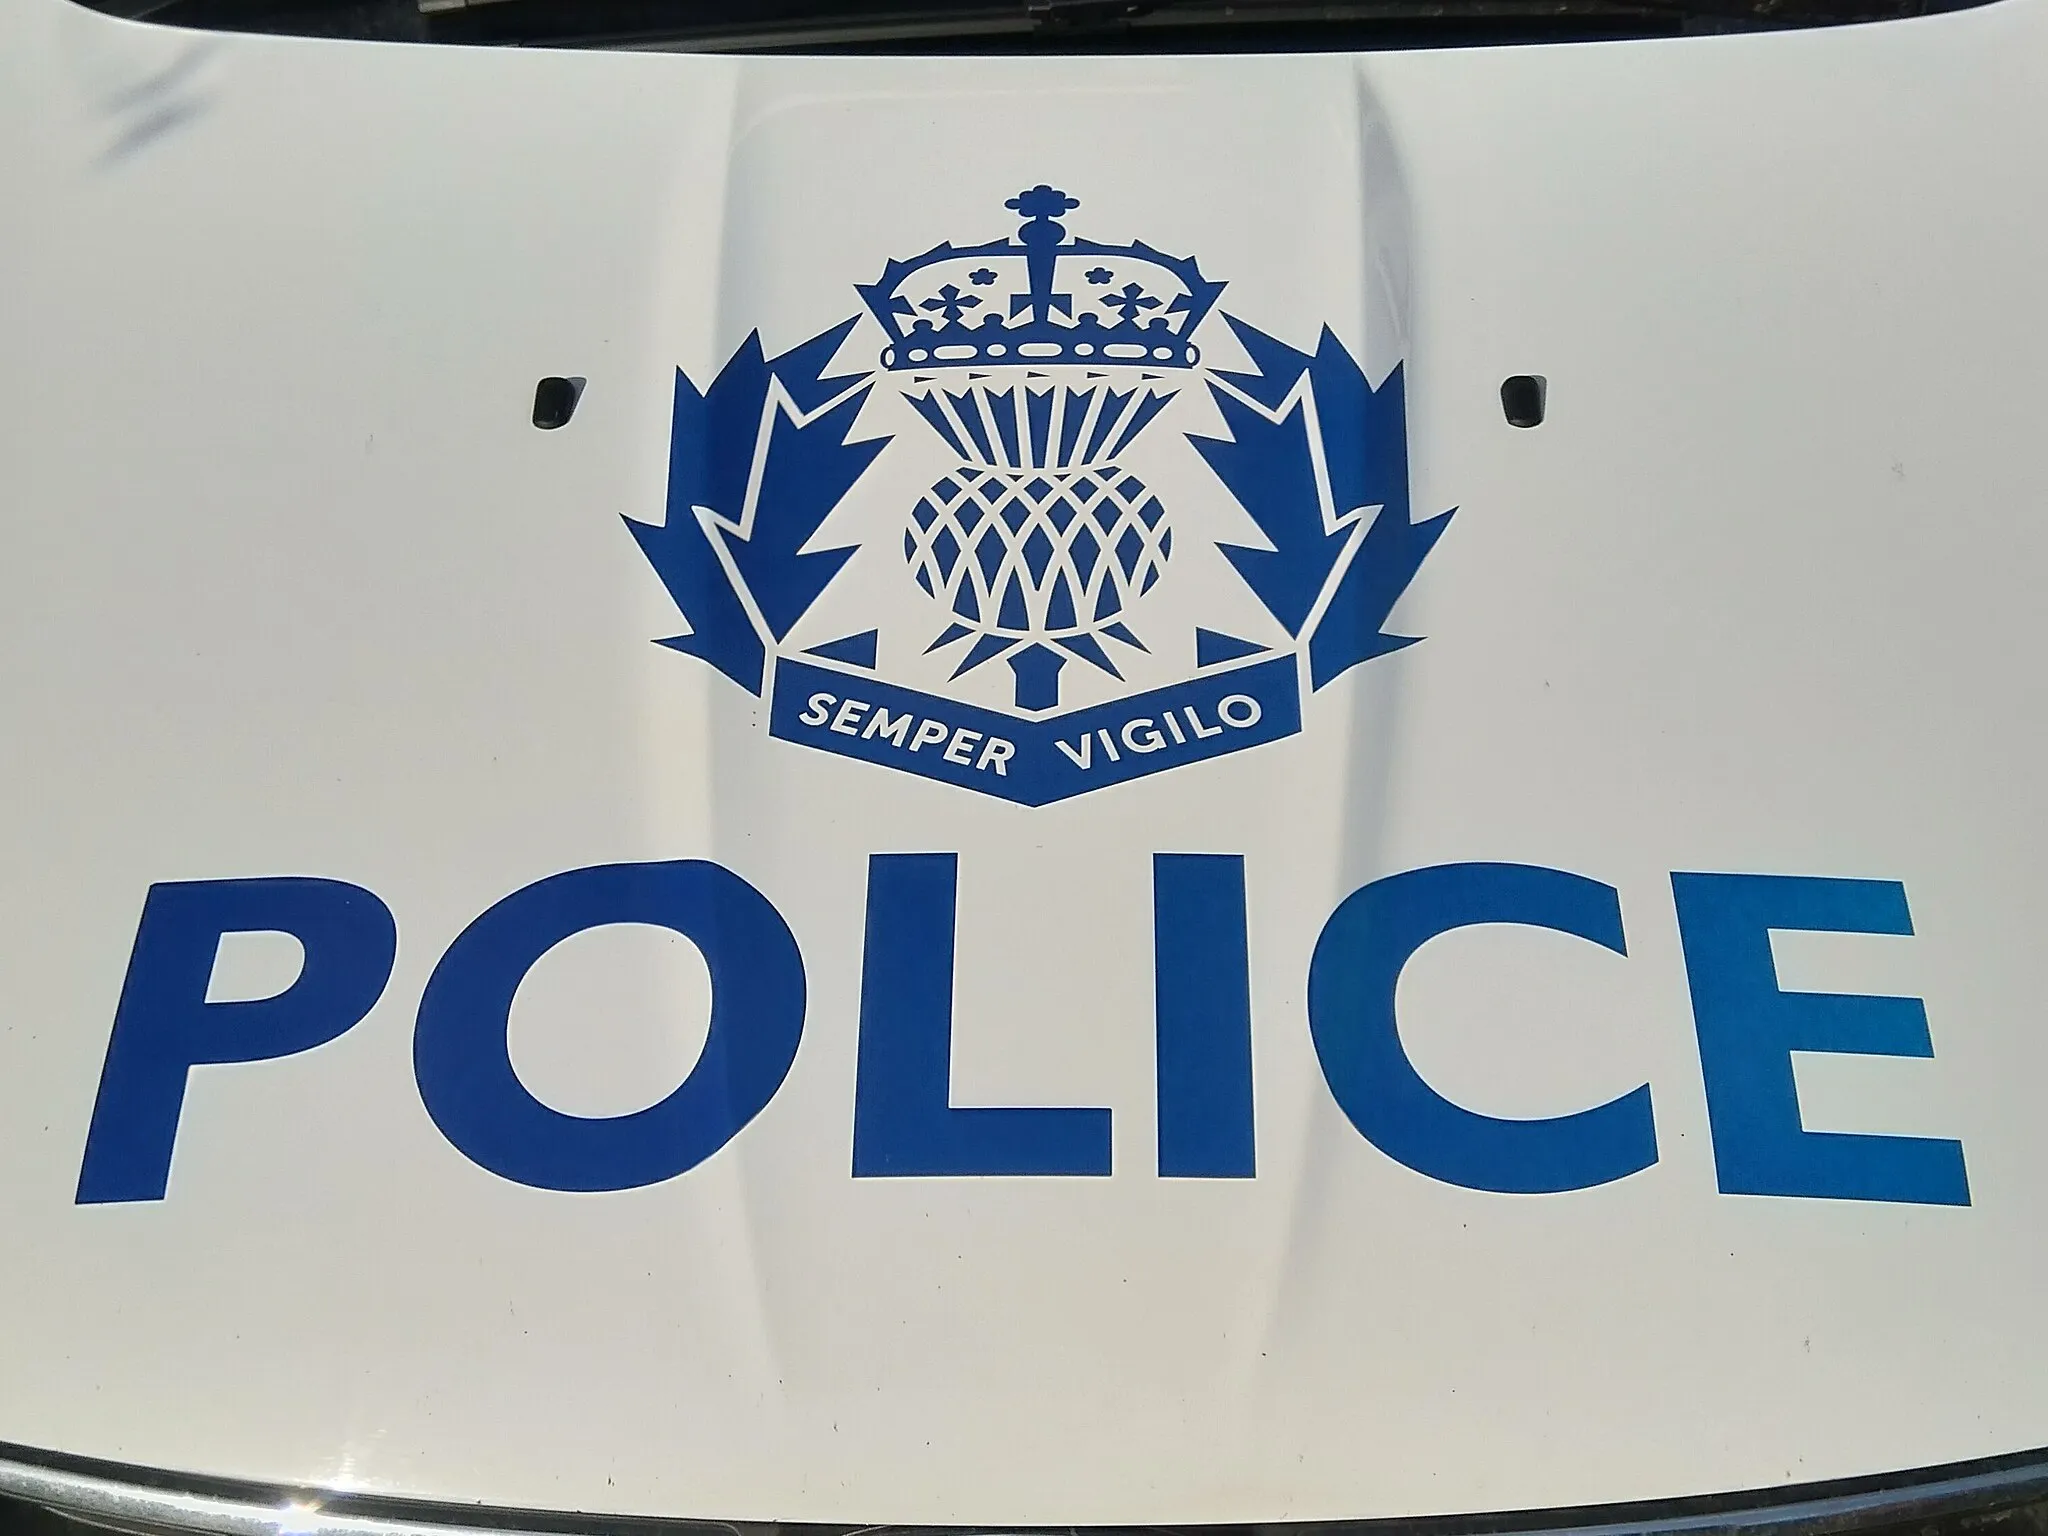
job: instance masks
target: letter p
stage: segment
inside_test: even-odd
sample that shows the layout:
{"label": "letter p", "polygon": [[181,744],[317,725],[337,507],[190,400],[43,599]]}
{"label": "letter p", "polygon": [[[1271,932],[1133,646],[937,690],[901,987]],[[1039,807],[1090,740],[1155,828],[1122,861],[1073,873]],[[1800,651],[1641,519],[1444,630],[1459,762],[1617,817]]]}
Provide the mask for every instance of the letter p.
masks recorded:
{"label": "letter p", "polygon": [[[394,963],[397,928],[382,900],[363,888],[333,880],[287,877],[155,884],[148,891],[117,1010],[82,1162],[76,1200],[80,1205],[163,1199],[189,1071],[195,1065],[253,1062],[296,1054],[335,1039],[362,1019],[381,995]],[[258,1000],[209,1001],[207,995],[221,937],[244,932],[283,932],[298,940],[305,952],[300,974],[284,991]]]}

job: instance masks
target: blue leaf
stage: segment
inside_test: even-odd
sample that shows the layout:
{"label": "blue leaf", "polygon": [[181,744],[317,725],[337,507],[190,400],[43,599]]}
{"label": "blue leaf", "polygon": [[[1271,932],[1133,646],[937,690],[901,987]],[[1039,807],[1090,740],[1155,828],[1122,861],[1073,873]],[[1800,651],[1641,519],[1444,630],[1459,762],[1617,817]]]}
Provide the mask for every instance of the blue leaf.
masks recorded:
{"label": "blue leaf", "polygon": [[1219,376],[1271,411],[1277,411],[1282,401],[1312,361],[1311,355],[1300,351],[1230,315],[1225,315],[1225,319],[1259,371],[1253,373],[1217,372]]}
{"label": "blue leaf", "polygon": [[1319,689],[1352,666],[1413,644],[1419,638],[1390,635],[1383,628],[1392,608],[1414,578],[1422,562],[1446,528],[1456,508],[1420,523],[1410,523],[1404,508],[1388,505],[1379,513],[1340,580],[1312,636],[1309,649],[1312,689]]}
{"label": "blue leaf", "polygon": [[658,642],[672,649],[701,657],[750,692],[759,695],[764,682],[765,646],[723,571],[708,534],[688,507],[671,514],[665,525],[655,526],[626,519],[630,531],[691,626],[691,633]]}
{"label": "blue leaf", "polygon": [[1270,551],[1228,544],[1218,546],[1253,591],[1290,634],[1299,636],[1328,576],[1352,535],[1348,528],[1328,531],[1313,470],[1304,406],[1299,402],[1277,423],[1229,394],[1211,387],[1231,439],[1190,438],[1196,448],[1273,545]]}
{"label": "blue leaf", "polygon": [[1377,505],[1396,512],[1405,522],[1409,506],[1405,418],[1404,365],[1397,365],[1376,392],[1369,386],[1359,366],[1326,326],[1309,369],[1334,507],[1338,515]]}
{"label": "blue leaf", "polygon": [[805,654],[848,663],[871,670],[875,668],[878,650],[878,630],[871,629],[808,648]]}
{"label": "blue leaf", "polygon": [[[666,520],[660,527],[627,519],[634,536],[689,624],[692,632],[660,643],[706,660],[754,694],[763,688],[767,645],[713,543],[721,542],[774,639],[781,640],[853,552],[850,547],[807,554],[798,552],[889,439],[849,443],[844,440],[866,396],[858,375],[827,379],[823,372],[855,322],[848,320],[771,361],[764,357],[758,333],[749,335],[702,393],[678,370],[675,389]],[[840,404],[802,425],[784,408],[764,423],[772,376],[798,413],[817,411],[848,389],[857,390]],[[762,432],[769,433],[769,448],[746,539],[733,532],[742,522]],[[708,529],[697,508],[712,513],[717,525]]]}
{"label": "blue leaf", "polygon": [[823,373],[857,322],[857,317],[852,317],[781,355],[768,366],[792,397],[800,412],[813,412],[861,380],[861,374],[824,377]]}
{"label": "blue leaf", "polygon": [[670,460],[669,509],[706,506],[729,525],[737,522],[744,506],[769,378],[769,366],[764,359],[759,334],[751,333],[722,368],[708,391],[701,395],[678,369]]}
{"label": "blue leaf", "polygon": [[1203,668],[1265,652],[1267,646],[1218,631],[1197,627],[1194,633],[1196,648],[1196,665]]}
{"label": "blue leaf", "polygon": [[748,538],[727,541],[734,563],[775,639],[782,640],[855,551],[851,545],[803,554],[801,549],[889,440],[885,438],[849,443],[844,440],[868,394],[864,387],[837,406],[800,427],[789,415],[777,410],[768,427],[769,445]]}
{"label": "blue leaf", "polygon": [[627,519],[628,527],[692,629],[690,634],[660,642],[674,649],[702,658],[754,694],[762,692],[766,647],[726,574],[695,507],[735,518],[742,507],[768,378],[757,335],[750,335],[721,371],[708,393],[700,393],[680,369],[676,374],[666,522],[658,526]]}
{"label": "blue leaf", "polygon": [[1306,374],[1313,399],[1336,530],[1327,529],[1316,488],[1305,414],[1299,403],[1277,422],[1212,384],[1212,391],[1231,435],[1230,440],[1190,439],[1275,547],[1271,552],[1224,544],[1221,549],[1269,611],[1298,638],[1356,533],[1350,519],[1373,506],[1380,509],[1336,582],[1310,640],[1311,685],[1318,689],[1353,665],[1415,642],[1383,631],[1386,619],[1448,523],[1450,511],[1418,524],[1410,521],[1403,368],[1398,365],[1376,391],[1331,329],[1323,328],[1315,354],[1304,353],[1231,317],[1226,317],[1258,371],[1219,375],[1269,413],[1278,411]]}

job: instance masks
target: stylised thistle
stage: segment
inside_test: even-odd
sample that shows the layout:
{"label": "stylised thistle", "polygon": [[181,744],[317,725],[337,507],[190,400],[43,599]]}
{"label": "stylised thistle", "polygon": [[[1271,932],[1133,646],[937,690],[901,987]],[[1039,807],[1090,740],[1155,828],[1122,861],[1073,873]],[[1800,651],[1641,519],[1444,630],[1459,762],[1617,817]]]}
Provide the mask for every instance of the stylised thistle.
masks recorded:
{"label": "stylised thistle", "polygon": [[1015,238],[964,248],[945,243],[911,260],[889,262],[880,281],[858,290],[890,337],[880,356],[883,369],[907,378],[903,395],[958,456],[958,467],[935,482],[911,511],[903,551],[920,586],[949,613],[931,650],[971,639],[953,674],[955,678],[1001,656],[1013,671],[1016,706],[1036,712],[1058,707],[1061,671],[1070,657],[1122,677],[1104,639],[1145,649],[1124,616],[1132,601],[1153,588],[1173,550],[1164,504],[1117,460],[1167,403],[1200,356],[1190,337],[1224,287],[1202,278],[1193,259],[1169,257],[1140,243],[1117,246],[1070,238],[1060,218],[1080,204],[1063,192],[1041,184],[1007,202],[1023,219]]}

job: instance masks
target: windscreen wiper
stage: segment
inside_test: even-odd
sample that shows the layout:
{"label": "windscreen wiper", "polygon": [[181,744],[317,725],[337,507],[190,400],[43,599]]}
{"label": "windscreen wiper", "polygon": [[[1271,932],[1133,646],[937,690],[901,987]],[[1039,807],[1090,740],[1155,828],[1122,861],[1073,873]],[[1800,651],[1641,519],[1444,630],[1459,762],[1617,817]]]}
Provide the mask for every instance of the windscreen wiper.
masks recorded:
{"label": "windscreen wiper", "polygon": [[1366,49],[1777,29],[1884,20],[1955,8],[1973,0],[88,0],[120,14],[191,27],[389,40],[737,52],[1142,52]]}

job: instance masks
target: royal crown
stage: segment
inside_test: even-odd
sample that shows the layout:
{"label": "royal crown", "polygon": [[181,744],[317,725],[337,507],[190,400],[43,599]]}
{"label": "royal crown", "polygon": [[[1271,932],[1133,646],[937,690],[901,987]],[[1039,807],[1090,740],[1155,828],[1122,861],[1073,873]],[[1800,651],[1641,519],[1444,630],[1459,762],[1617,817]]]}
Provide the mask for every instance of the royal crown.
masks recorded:
{"label": "royal crown", "polygon": [[890,338],[879,359],[886,370],[901,371],[954,367],[1075,364],[1187,369],[1200,357],[1191,336],[1226,285],[1202,278],[1195,259],[1171,257],[1140,242],[1118,246],[1070,237],[1059,218],[1081,205],[1063,192],[1041,183],[1005,203],[1023,219],[1015,238],[966,248],[944,243],[918,256],[889,262],[878,282],[857,289]]}

